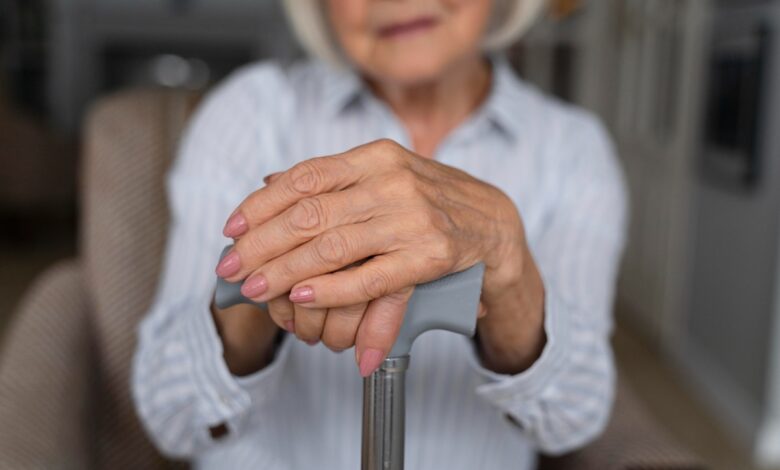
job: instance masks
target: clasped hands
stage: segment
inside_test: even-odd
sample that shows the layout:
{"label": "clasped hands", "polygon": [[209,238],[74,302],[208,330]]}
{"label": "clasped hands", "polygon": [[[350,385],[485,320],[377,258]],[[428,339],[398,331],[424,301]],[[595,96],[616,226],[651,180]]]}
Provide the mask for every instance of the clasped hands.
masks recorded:
{"label": "clasped hands", "polygon": [[[217,275],[231,282],[242,281],[241,294],[258,302],[268,302],[269,313],[274,323],[311,345],[319,341],[336,352],[355,346],[356,361],[363,377],[375,370],[393,346],[414,286],[465,269],[481,261],[485,263],[482,300],[515,284],[527,253],[522,222],[513,202],[500,190],[460,170],[415,154],[391,140],[378,140],[335,155],[309,159],[266,179],[267,185],[249,195],[230,216],[222,233],[235,240],[234,248],[217,265]],[[489,318],[488,302],[480,302],[479,316]]]}

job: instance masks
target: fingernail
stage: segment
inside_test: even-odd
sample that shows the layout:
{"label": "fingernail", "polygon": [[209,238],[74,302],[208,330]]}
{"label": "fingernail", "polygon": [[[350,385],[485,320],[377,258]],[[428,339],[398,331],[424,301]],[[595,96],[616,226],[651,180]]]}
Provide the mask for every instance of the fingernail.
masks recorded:
{"label": "fingernail", "polygon": [[242,285],[240,290],[242,295],[248,298],[253,298],[258,296],[262,294],[266,291],[268,286],[266,278],[263,275],[257,274],[249,277]]}
{"label": "fingernail", "polygon": [[306,340],[308,341],[303,341],[310,346],[313,346],[319,343],[319,340]]}
{"label": "fingernail", "polygon": [[312,287],[308,286],[302,286],[292,290],[289,296],[289,300],[296,303],[309,302],[314,300],[314,292]]}
{"label": "fingernail", "polygon": [[270,183],[273,179],[275,176],[279,174],[279,172],[273,172],[275,173],[271,173],[263,177],[263,180],[266,185]]}
{"label": "fingernail", "polygon": [[294,321],[290,320],[284,322],[284,326],[287,331],[291,333],[293,333],[295,332]]}
{"label": "fingernail", "polygon": [[240,259],[238,254],[235,250],[231,250],[219,263],[216,269],[216,274],[221,277],[224,278],[231,276],[237,273],[240,269]]}
{"label": "fingernail", "polygon": [[361,354],[359,367],[361,376],[366,377],[370,375],[379,367],[383,360],[383,352],[377,349],[371,348],[367,349]]}
{"label": "fingernail", "polygon": [[230,217],[223,228],[223,232],[224,236],[229,237],[237,237],[245,233],[248,228],[248,224],[246,219],[239,211]]}

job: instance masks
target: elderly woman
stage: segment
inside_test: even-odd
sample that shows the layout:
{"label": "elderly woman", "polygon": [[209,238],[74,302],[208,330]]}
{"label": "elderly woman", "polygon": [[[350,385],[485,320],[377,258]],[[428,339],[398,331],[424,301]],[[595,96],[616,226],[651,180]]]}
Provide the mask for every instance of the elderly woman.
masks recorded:
{"label": "elderly woman", "polygon": [[[134,396],[145,427],[164,454],[193,460],[199,468],[348,469],[360,466],[361,378],[375,370],[392,347],[414,286],[483,262],[485,269],[476,339],[435,331],[418,339],[408,378],[406,463],[410,469],[534,468],[537,451],[559,454],[580,447],[598,435],[609,416],[615,374],[609,342],[611,303],[626,219],[624,185],[608,136],[593,116],[544,95],[515,76],[499,51],[525,31],[540,8],[542,0],[288,0],[286,6],[301,42],[316,59],[291,65],[260,63],[242,69],[211,93],[190,125],[169,180],[172,223],[160,289],[141,330],[133,377]],[[211,306],[216,274],[232,282],[243,281],[242,294],[268,306],[267,311],[246,305],[220,310]],[[218,264],[219,252],[233,238],[235,248]]]}

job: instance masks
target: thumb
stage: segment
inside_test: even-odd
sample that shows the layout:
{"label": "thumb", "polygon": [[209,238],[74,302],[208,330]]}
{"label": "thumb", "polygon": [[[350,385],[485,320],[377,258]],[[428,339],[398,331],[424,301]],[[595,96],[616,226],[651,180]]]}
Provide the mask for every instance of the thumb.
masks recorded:
{"label": "thumb", "polygon": [[263,182],[267,185],[273,182],[282,172],[275,172],[267,175],[263,177]]}
{"label": "thumb", "polygon": [[409,299],[414,291],[414,285],[393,293],[370,301],[357,332],[355,345],[356,357],[361,376],[366,377],[375,371],[380,365],[392,348],[399,333],[404,317]]}
{"label": "thumb", "polygon": [[478,305],[477,318],[480,319],[486,316],[488,312],[487,309],[481,299]]}

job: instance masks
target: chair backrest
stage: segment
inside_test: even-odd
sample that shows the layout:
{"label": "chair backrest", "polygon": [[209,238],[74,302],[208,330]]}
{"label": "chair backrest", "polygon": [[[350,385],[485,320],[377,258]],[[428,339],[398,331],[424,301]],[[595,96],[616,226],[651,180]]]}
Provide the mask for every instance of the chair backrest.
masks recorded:
{"label": "chair backrest", "polygon": [[158,278],[168,224],[168,217],[164,181],[182,130],[198,99],[195,93],[164,90],[131,90],[107,97],[98,102],[90,112],[85,129],[82,169],[81,233],[80,248],[92,309],[98,359],[98,394],[97,453],[99,468],[151,468],[160,466],[161,460],[146,438],[134,411],[130,393],[129,375],[138,323],[151,304]]}

